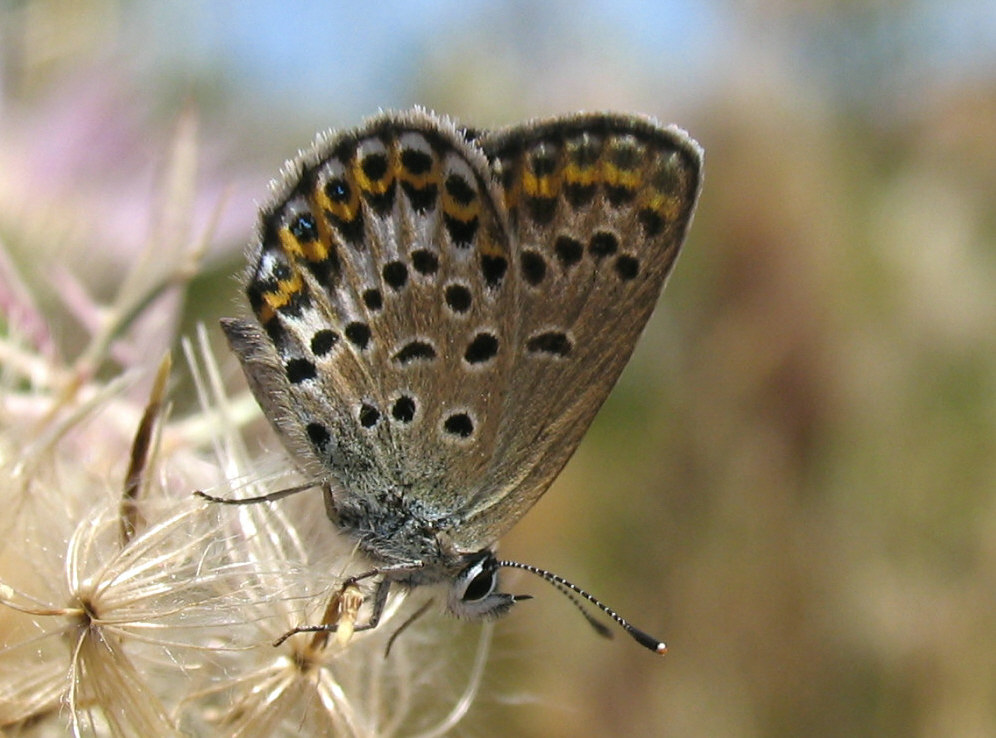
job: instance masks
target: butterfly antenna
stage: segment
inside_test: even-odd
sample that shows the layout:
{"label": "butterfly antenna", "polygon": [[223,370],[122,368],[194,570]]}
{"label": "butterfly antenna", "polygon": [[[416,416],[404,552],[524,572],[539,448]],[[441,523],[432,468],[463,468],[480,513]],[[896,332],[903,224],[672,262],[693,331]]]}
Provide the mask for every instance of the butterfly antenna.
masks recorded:
{"label": "butterfly antenna", "polygon": [[548,582],[569,599],[600,637],[601,636],[609,639],[613,638],[613,631],[606,625],[590,613],[579,598],[575,596],[573,592],[564,586],[554,581]]}
{"label": "butterfly antenna", "polygon": [[613,610],[589,593],[562,577],[551,572],[531,565],[501,559],[498,563],[499,567],[517,568],[533,574],[545,580],[570,599],[599,633],[606,635],[606,628],[588,613],[577,598],[583,598],[603,612],[616,623],[639,644],[658,654],[664,654],[667,650],[665,644],[647,633],[635,627]]}

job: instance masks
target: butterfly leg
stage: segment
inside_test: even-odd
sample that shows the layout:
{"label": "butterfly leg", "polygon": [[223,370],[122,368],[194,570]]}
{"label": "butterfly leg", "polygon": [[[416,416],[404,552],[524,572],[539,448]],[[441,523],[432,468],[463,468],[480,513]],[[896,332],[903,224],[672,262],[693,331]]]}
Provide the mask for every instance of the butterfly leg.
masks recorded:
{"label": "butterfly leg", "polygon": [[405,630],[425,614],[433,603],[432,598],[425,602],[394,631],[390,637],[385,648],[384,657],[388,657],[395,641]]}
{"label": "butterfly leg", "polygon": [[[340,588],[335,591],[330,599],[320,624],[297,626],[284,634],[273,643],[275,647],[280,645],[290,637],[299,633],[317,633],[311,647],[320,648],[324,646],[330,633],[337,633],[340,643],[345,643],[354,632],[369,630],[377,627],[385,609],[391,586],[395,580],[386,574],[416,571],[423,566],[420,562],[373,569],[345,580]],[[372,609],[369,619],[363,625],[356,625],[356,617],[364,599],[357,582],[379,575],[383,577],[374,590]]]}
{"label": "butterfly leg", "polygon": [[273,502],[300,492],[312,489],[316,486],[315,483],[308,483],[254,497],[237,499],[219,497],[208,494],[200,490],[195,490],[192,495],[215,503],[233,505],[245,505],[256,504],[266,502]]}

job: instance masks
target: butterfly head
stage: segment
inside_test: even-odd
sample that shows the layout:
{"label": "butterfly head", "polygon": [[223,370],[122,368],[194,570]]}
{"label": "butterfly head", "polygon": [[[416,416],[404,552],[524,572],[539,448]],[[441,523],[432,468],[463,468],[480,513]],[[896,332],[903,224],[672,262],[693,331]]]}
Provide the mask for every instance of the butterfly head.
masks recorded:
{"label": "butterfly head", "polygon": [[448,607],[451,613],[458,617],[468,619],[490,619],[499,617],[507,613],[515,602],[531,598],[527,595],[514,595],[496,591],[498,586],[498,572],[501,564],[490,549],[485,549],[465,557],[464,566],[452,581],[448,599]]}
{"label": "butterfly head", "polygon": [[505,614],[515,602],[530,599],[530,595],[513,595],[496,591],[498,583],[498,570],[502,568],[513,568],[528,572],[547,582],[569,599],[598,634],[609,638],[613,634],[604,624],[591,615],[581,602],[586,601],[604,613],[640,645],[658,654],[666,654],[667,648],[663,642],[636,627],[598,599],[563,577],[541,568],[513,561],[496,559],[492,551],[486,549],[465,558],[466,564],[453,581],[450,592],[449,610],[459,617],[472,618],[494,618]]}

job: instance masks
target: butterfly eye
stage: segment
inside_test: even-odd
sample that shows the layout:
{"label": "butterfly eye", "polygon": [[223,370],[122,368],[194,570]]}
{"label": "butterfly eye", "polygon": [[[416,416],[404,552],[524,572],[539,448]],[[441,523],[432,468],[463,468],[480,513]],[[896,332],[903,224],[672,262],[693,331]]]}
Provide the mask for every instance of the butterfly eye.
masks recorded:
{"label": "butterfly eye", "polygon": [[514,596],[496,591],[499,565],[491,550],[484,550],[467,558],[468,563],[453,581],[449,599],[449,609],[456,616],[466,618],[485,618],[496,617],[506,612],[516,600]]}
{"label": "butterfly eye", "polygon": [[497,585],[497,563],[490,551],[485,550],[474,555],[466,566],[459,574],[454,582],[454,593],[462,603],[470,604],[478,602],[493,593]]}
{"label": "butterfly eye", "polygon": [[462,598],[463,602],[472,602],[480,600],[493,592],[497,584],[497,572],[494,570],[484,570],[477,574],[467,585],[464,591]]}

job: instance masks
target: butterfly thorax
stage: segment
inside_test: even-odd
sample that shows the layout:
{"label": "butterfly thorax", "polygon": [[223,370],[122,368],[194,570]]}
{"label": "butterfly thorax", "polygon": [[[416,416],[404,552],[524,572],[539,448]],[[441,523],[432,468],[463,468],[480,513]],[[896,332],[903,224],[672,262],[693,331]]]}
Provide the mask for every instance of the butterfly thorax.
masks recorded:
{"label": "butterfly thorax", "polygon": [[329,487],[325,487],[326,513],[343,533],[355,539],[361,551],[378,566],[413,567],[410,577],[398,577],[410,584],[428,584],[447,579],[464,566],[464,561],[468,553],[457,550],[444,529],[446,515],[426,508],[419,498],[401,489],[387,489],[378,494],[366,497],[352,496],[339,496]]}

